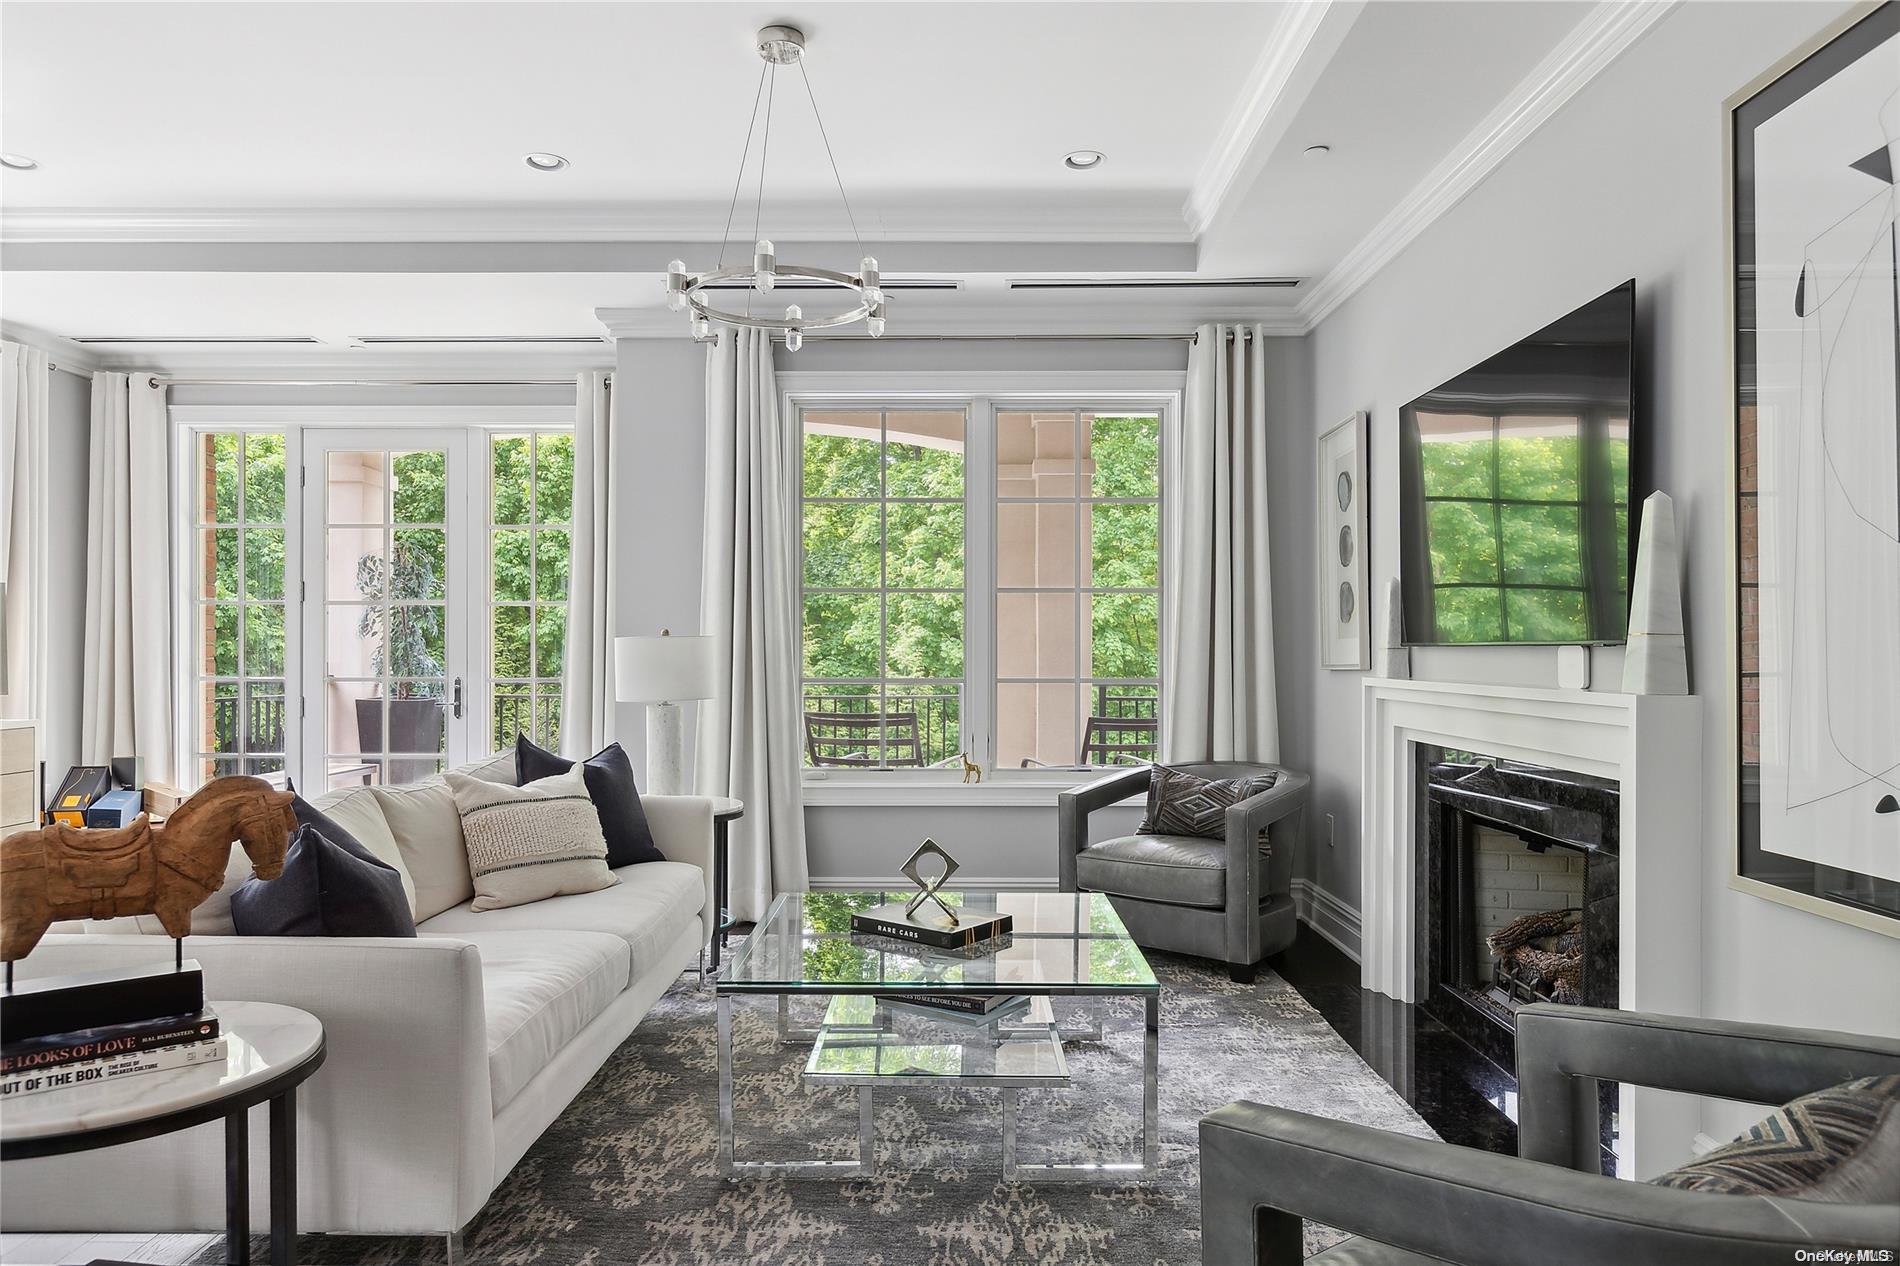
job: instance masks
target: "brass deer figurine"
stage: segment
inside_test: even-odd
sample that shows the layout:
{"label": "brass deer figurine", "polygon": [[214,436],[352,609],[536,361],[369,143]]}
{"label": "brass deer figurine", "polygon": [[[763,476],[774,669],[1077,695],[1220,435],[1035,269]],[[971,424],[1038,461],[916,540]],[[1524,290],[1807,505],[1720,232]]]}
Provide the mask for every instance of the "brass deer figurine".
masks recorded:
{"label": "brass deer figurine", "polygon": [[281,873],[290,837],[298,824],[291,806],[296,797],[252,776],[229,776],[216,779],[186,799],[161,827],[142,814],[131,825],[117,829],[80,829],[58,824],[0,840],[0,961],[10,964],[31,952],[54,921],[79,918],[102,919],[152,913],[174,940],[190,933],[192,910],[223,885],[232,842],[241,842],[259,878],[274,879]]}

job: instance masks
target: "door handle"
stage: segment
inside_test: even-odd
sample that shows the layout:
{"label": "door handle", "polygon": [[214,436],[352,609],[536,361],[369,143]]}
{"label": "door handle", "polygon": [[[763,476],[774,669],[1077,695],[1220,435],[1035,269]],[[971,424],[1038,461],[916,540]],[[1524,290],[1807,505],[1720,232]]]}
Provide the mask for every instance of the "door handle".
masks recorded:
{"label": "door handle", "polygon": [[452,714],[455,719],[461,719],[463,715],[464,691],[462,678],[458,676],[452,680]]}

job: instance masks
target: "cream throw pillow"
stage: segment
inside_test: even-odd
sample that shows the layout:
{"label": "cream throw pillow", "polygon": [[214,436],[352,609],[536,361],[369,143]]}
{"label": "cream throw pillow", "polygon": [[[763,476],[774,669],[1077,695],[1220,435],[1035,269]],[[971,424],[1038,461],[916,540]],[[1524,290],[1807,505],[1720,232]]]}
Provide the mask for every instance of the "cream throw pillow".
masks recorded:
{"label": "cream throw pillow", "polygon": [[619,882],[606,865],[607,847],[598,817],[585,786],[583,766],[577,764],[570,771],[517,787],[486,781],[455,772],[445,775],[461,819],[475,894],[470,908],[480,911],[529,903],[554,896],[595,891]]}

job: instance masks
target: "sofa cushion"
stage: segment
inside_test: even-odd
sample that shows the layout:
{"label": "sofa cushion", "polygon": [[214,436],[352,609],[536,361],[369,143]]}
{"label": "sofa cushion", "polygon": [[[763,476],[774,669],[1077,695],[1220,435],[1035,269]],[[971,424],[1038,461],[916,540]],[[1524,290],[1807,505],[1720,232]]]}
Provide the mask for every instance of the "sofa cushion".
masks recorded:
{"label": "sofa cushion", "polygon": [[414,912],[418,923],[474,896],[474,890],[460,818],[452,792],[440,776],[403,786],[370,788],[386,820],[405,869],[412,879]]}
{"label": "sofa cushion", "polygon": [[[607,843],[609,867],[664,860],[664,855],[656,845],[643,808],[629,758],[617,741],[583,761],[586,789],[597,813]],[[544,778],[571,769],[575,762],[539,747],[524,734],[517,737],[516,766],[522,781]]]}
{"label": "sofa cushion", "polygon": [[1685,1190],[1735,1195],[1780,1196],[1803,1200],[1863,1204],[1891,1201],[1900,1189],[1900,1073],[1855,1079],[1796,1098],[1778,1108],[1738,1138],[1650,1181],[1656,1185]]}
{"label": "sofa cushion", "polygon": [[477,947],[482,959],[482,985],[493,1110],[499,1111],[628,986],[630,978],[624,943],[609,934],[585,931],[523,931],[488,929],[454,934]]}
{"label": "sofa cushion", "polygon": [[1145,812],[1137,833],[1221,839],[1226,835],[1225,813],[1228,808],[1272,788],[1277,779],[1277,773],[1267,773],[1236,779],[1208,779],[1163,765],[1152,766]]}
{"label": "sofa cushion", "polygon": [[663,955],[691,924],[705,903],[703,877],[698,867],[683,863],[657,861],[615,871],[620,883],[594,892],[556,897],[527,905],[488,911],[475,911],[466,903],[432,918],[418,928],[425,934],[461,935],[478,930],[556,928],[610,933],[621,938],[629,948],[633,977],[639,978],[658,967],[677,971],[687,964],[663,962]]}
{"label": "sofa cushion", "polygon": [[527,904],[562,895],[595,891],[618,882],[606,865],[607,847],[580,769],[573,769],[512,788],[451,772],[446,778],[460,812],[475,891],[472,909],[484,911]]}
{"label": "sofa cushion", "polygon": [[520,780],[517,774],[517,762],[514,748],[508,748],[487,757],[472,761],[448,771],[463,774],[485,781],[508,785],[517,785]]}
{"label": "sofa cushion", "polygon": [[[1100,841],[1085,848],[1077,855],[1076,880],[1082,889],[1170,904],[1208,908],[1225,907],[1226,842],[1181,836],[1137,835]],[[1266,889],[1265,855],[1256,851],[1256,890],[1264,895]]]}

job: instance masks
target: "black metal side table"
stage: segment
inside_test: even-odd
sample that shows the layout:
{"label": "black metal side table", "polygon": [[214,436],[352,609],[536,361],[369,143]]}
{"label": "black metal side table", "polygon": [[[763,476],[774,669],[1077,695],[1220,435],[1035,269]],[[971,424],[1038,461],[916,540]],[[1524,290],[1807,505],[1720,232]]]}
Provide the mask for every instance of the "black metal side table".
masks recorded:
{"label": "black metal side table", "polygon": [[249,1266],[250,1171],[248,1109],[260,1103],[269,1104],[270,1259],[272,1266],[293,1266],[297,1228],[296,1088],[318,1070],[326,1057],[322,1021],[298,1008],[259,1002],[213,1002],[227,1047],[223,1064],[210,1063],[9,1099],[0,1127],[0,1161],[25,1160],[88,1151],[148,1139],[219,1120],[224,1121],[226,1148],[226,1257],[235,1266]]}
{"label": "black metal side table", "polygon": [[714,828],[714,923],[710,939],[710,965],[713,973],[717,975],[728,932],[733,925],[729,908],[729,827],[732,822],[744,817],[744,803],[738,799],[726,797],[713,797]]}

